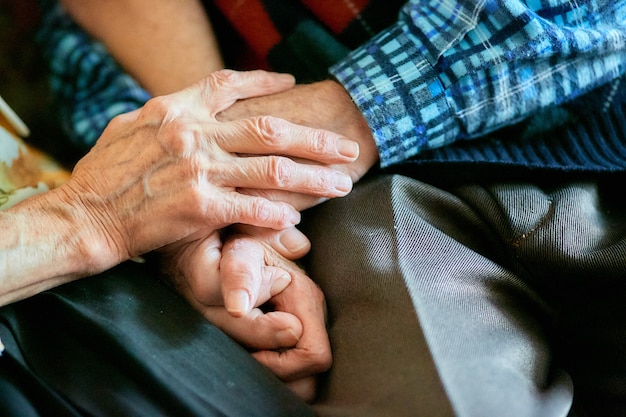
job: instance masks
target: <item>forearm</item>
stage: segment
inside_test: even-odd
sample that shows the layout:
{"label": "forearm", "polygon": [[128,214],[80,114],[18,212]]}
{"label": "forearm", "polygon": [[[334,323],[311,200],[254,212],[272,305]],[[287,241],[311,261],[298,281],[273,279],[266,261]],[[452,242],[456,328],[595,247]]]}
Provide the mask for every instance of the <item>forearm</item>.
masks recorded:
{"label": "forearm", "polygon": [[[0,306],[37,294],[42,291],[91,274],[103,269],[106,262],[105,252],[98,249],[99,242],[89,238],[92,229],[81,223],[75,208],[62,200],[55,190],[32,197],[5,211],[0,211],[0,228],[2,235],[0,242]],[[97,256],[101,257],[100,261],[94,262]]]}
{"label": "forearm", "polygon": [[208,18],[200,2],[196,0],[175,1],[169,0],[158,0],[147,2],[140,0],[61,0],[62,4],[71,16],[93,36],[103,42],[117,61],[153,95],[163,95],[179,90],[197,81],[210,73],[223,67],[219,49]]}

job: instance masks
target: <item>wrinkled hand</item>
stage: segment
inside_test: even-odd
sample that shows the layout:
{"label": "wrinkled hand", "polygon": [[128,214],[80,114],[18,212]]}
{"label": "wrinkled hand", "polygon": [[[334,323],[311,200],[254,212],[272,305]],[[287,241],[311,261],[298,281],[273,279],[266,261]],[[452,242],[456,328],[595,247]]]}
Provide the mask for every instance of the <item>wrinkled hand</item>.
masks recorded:
{"label": "wrinkled hand", "polygon": [[[370,129],[360,110],[352,101],[345,88],[335,81],[323,81],[311,84],[297,85],[292,89],[276,94],[257,97],[239,101],[217,115],[218,120],[235,120],[252,116],[269,115],[282,118],[296,124],[333,131],[358,142],[360,151],[357,159],[350,163],[334,167],[347,173],[355,183],[366,174],[379,160],[378,151]],[[249,190],[250,194],[266,196],[276,201],[287,201],[299,210],[303,210],[324,201],[323,199],[283,192],[268,192],[264,190]]]}
{"label": "wrinkled hand", "polygon": [[[264,252],[268,249],[251,239],[241,239],[230,237],[230,251],[223,256],[222,237],[218,231],[193,241],[179,241],[161,249],[164,271],[176,280],[175,286],[185,291],[198,302],[204,305],[225,306],[228,312],[235,317],[241,317],[283,290],[288,286],[291,280],[289,272],[272,265],[266,265],[264,261]],[[302,257],[310,250],[310,243],[306,236],[294,227],[281,230],[257,229],[256,239],[273,248],[277,254],[288,260],[294,260]],[[245,231],[241,224],[232,230]],[[226,262],[230,268],[224,270],[221,262]],[[232,256],[235,252],[243,255],[236,257]]]}
{"label": "wrinkled hand", "polygon": [[[349,177],[325,166],[310,163],[332,164],[351,162],[358,153],[358,146],[335,133],[295,125],[273,117],[253,117],[230,122],[217,122],[216,115],[241,99],[283,91],[293,86],[293,77],[257,71],[250,72],[218,71],[194,86],[175,94],[152,99],[142,109],[114,118],[92,150],[78,163],[70,179],[57,192],[93,232],[90,248],[84,248],[92,260],[94,270],[103,270],[131,257],[177,241],[194,241],[232,223],[244,223],[272,229],[281,229],[298,223],[301,215],[291,206],[283,202],[273,202],[261,197],[241,194],[238,189],[275,189],[328,197],[346,195],[352,185]],[[300,164],[291,158],[275,155],[284,155],[306,160]]]}
{"label": "wrinkled hand", "polygon": [[[325,81],[306,85],[299,85],[292,89],[277,94],[258,97],[239,101],[218,115],[218,120],[235,120],[253,115],[270,115],[287,119],[293,123],[335,131],[356,140],[359,144],[359,157],[351,163],[335,167],[349,174],[355,183],[378,161],[378,152],[370,130],[363,116],[342,86],[336,82]],[[222,303],[221,295],[228,311],[237,316],[247,313],[254,305],[254,301],[264,296],[273,285],[276,292],[281,286],[280,272],[261,268],[258,264],[251,263],[253,258],[241,257],[238,261],[238,272],[234,274],[221,274],[220,278],[209,278],[210,274],[201,275],[194,273],[190,283],[196,298],[206,303]],[[270,245],[287,259],[297,259],[307,253],[310,247],[310,242],[293,228],[290,233],[245,225],[237,225],[236,229],[241,234],[251,236],[263,241]],[[324,201],[325,199],[299,193],[257,190],[241,190],[252,195],[261,195],[273,200],[288,202],[298,209],[303,210]],[[213,258],[218,256],[214,251]],[[211,292],[218,295],[210,296]]]}
{"label": "wrinkled hand", "polygon": [[[213,235],[198,244],[188,257],[178,262],[170,272],[179,291],[197,311],[236,340],[253,351],[253,356],[285,382],[299,395],[310,402],[315,394],[315,375],[328,369],[333,361],[325,325],[325,302],[321,290],[294,264],[286,260],[264,243],[249,237],[238,235],[229,237],[221,248],[219,236]],[[261,280],[252,279],[259,288],[259,297],[254,300],[251,309],[234,315],[223,307],[209,305],[214,302],[219,305],[220,300],[211,297],[220,292],[208,287],[206,299],[189,285],[188,277],[195,274],[204,278],[211,274],[216,274],[215,268],[219,268],[219,274],[250,280],[255,271],[263,271]],[[247,259],[247,264],[256,266],[251,270],[242,271],[241,259]],[[264,313],[258,306],[271,304],[272,310]],[[203,268],[210,269],[205,274]]]}

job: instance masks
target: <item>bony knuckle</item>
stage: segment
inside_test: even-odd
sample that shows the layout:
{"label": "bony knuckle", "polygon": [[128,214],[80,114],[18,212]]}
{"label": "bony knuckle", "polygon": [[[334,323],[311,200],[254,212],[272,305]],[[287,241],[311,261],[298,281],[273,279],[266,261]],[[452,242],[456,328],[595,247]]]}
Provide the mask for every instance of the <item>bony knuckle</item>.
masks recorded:
{"label": "bony knuckle", "polygon": [[[195,181],[187,179],[190,185],[189,189],[185,191],[186,200],[182,206],[189,213],[190,217],[194,217],[201,218],[206,212],[210,210],[207,203],[202,191]],[[184,178],[181,182],[185,182]]]}
{"label": "bony knuckle", "polygon": [[110,129],[116,130],[123,127],[128,123],[123,115],[118,115],[114,117],[113,117],[109,123],[108,126],[109,130]]}
{"label": "bony knuckle", "polygon": [[160,97],[155,97],[148,100],[143,107],[141,112],[144,114],[160,118],[165,119],[168,114],[176,107],[173,98],[170,96],[158,96]]}
{"label": "bony knuckle", "polygon": [[208,80],[217,87],[222,87],[231,85],[236,84],[238,77],[238,72],[226,69],[223,69],[218,71],[214,72],[209,76]]}
{"label": "bony knuckle", "polygon": [[271,149],[281,148],[287,132],[286,122],[281,119],[269,116],[257,116],[253,121],[256,129],[259,134],[259,138],[265,145]]}
{"label": "bony knuckle", "polygon": [[329,142],[328,136],[325,131],[319,130],[315,130],[312,135],[310,142],[311,150],[315,153],[320,153],[324,151],[328,148]]}
{"label": "bony knuckle", "polygon": [[165,148],[172,154],[182,156],[190,156],[197,147],[201,134],[198,127],[191,123],[185,123],[178,119],[174,119],[163,124],[158,133],[158,138]]}
{"label": "bony knuckle", "polygon": [[267,156],[269,176],[275,185],[281,188],[287,186],[290,182],[294,169],[294,165],[293,161],[288,158],[284,157],[276,156]]}
{"label": "bony knuckle", "polygon": [[317,176],[315,177],[317,181],[317,190],[321,192],[334,189],[335,182],[335,178],[333,173],[329,170],[325,169],[318,169],[317,172]]}
{"label": "bony knuckle", "polygon": [[264,223],[270,221],[272,216],[271,209],[267,201],[260,199],[254,201],[252,209],[252,213],[254,217]]}

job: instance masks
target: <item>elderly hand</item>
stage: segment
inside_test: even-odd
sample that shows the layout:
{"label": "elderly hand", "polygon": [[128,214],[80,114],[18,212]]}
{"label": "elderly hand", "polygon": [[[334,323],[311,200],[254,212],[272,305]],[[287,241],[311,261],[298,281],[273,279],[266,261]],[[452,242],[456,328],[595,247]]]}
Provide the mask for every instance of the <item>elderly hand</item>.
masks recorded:
{"label": "elderly hand", "polygon": [[0,305],[17,300],[66,282],[105,270],[129,258],[178,241],[194,241],[233,223],[244,223],[272,229],[282,229],[298,223],[301,216],[291,205],[241,193],[239,189],[281,190],[327,197],[343,196],[350,191],[352,184],[350,177],[326,166],[313,164],[339,164],[353,161],[358,154],[358,146],[340,135],[327,131],[303,127],[272,117],[253,117],[230,122],[218,122],[216,115],[241,99],[280,92],[293,87],[294,79],[290,76],[257,71],[249,72],[219,71],[191,87],[178,93],[153,99],[141,109],[115,118],[109,125],[96,145],[76,166],[69,180],[57,189],[32,197],[1,213],[0,220],[5,236],[0,246]]}
{"label": "elderly hand", "polygon": [[[365,119],[342,86],[336,82],[325,81],[307,85],[299,85],[292,89],[276,94],[241,100],[217,115],[219,120],[231,120],[260,115],[270,115],[287,119],[294,123],[337,131],[359,141],[359,156],[352,163],[334,167],[348,173],[354,181],[360,179],[378,160],[377,148]],[[243,257],[239,259],[237,273],[218,275],[219,255],[219,242],[212,240],[213,244],[206,257],[196,256],[196,262],[187,263],[196,267],[187,269],[188,284],[196,299],[205,304],[219,304],[223,301],[227,310],[236,316],[245,315],[255,306],[255,301],[272,289],[276,292],[285,283],[280,272],[254,264],[251,258]],[[245,225],[237,225],[238,233],[255,237],[267,243],[288,259],[297,259],[306,254],[310,246],[308,239],[294,228],[278,231]],[[272,190],[246,189],[241,191],[251,195],[263,196],[276,201],[286,201],[301,211],[321,202],[323,198],[297,193]]]}
{"label": "elderly hand", "polygon": [[[350,163],[334,167],[346,173],[356,182],[368,172],[379,160],[378,150],[370,129],[363,115],[342,85],[334,81],[323,81],[317,83],[297,85],[292,89],[277,94],[257,97],[239,101],[217,115],[218,120],[235,120],[248,117],[268,115],[285,119],[295,124],[333,131],[350,138],[358,142],[360,151],[358,158]],[[274,200],[287,201],[299,210],[303,210],[319,203],[324,200],[314,197],[281,192],[267,192],[263,190],[250,190],[251,194],[268,196]]]}
{"label": "elderly hand", "polygon": [[[269,115],[285,118],[299,124],[338,131],[358,140],[360,152],[358,158],[350,163],[335,167],[348,173],[355,182],[366,173],[378,160],[378,153],[371,133],[362,115],[342,86],[332,80],[306,85],[300,85],[280,93],[238,101],[218,114],[218,120],[237,120],[250,116]],[[243,257],[239,259],[236,273],[219,275],[220,253],[220,241],[216,236],[195,243],[194,247],[176,249],[185,266],[187,283],[196,300],[206,305],[219,305],[223,302],[230,313],[236,316],[245,315],[256,305],[256,301],[272,291],[277,292],[286,285],[284,273],[252,263],[252,258]],[[252,235],[268,243],[282,255],[290,259],[296,259],[307,253],[309,248],[308,239],[293,228],[288,232],[238,225],[239,233]],[[276,201],[288,202],[301,211],[323,201],[320,197],[291,192],[285,192],[257,188],[240,190],[251,195],[263,196]]]}
{"label": "elderly hand", "polygon": [[[235,317],[223,307],[209,305],[201,301],[188,284],[188,280],[180,275],[190,271],[188,262],[181,262],[174,276],[179,277],[175,281],[179,292],[206,318],[253,352],[253,356],[285,382],[299,395],[310,402],[315,394],[315,375],[328,369],[332,361],[330,345],[325,325],[326,311],[324,298],[320,289],[293,263],[284,259],[268,245],[260,241],[246,236],[235,235],[227,238],[221,251],[216,250],[220,238],[214,236],[206,240],[206,247],[216,255],[220,252],[219,269],[220,274],[238,276],[242,273],[240,260],[245,259],[260,269],[268,269],[268,279],[260,283],[260,295],[250,310]],[[260,305],[271,306],[271,310],[267,312],[258,309]],[[272,289],[271,282],[282,281]],[[276,276],[287,273],[287,277],[278,278]],[[185,261],[195,261],[193,255]],[[199,253],[207,254],[205,250],[199,249]]]}
{"label": "elderly hand", "polygon": [[[306,236],[293,227],[277,231],[259,228],[252,231],[250,235],[255,234],[256,239],[245,239],[245,226],[239,225],[233,229],[239,231],[239,237],[230,236],[230,253],[223,253],[222,237],[219,231],[192,241],[183,240],[160,249],[163,270],[172,280],[175,287],[199,304],[207,306],[225,306],[227,311],[235,317],[243,316],[286,288],[292,280],[289,272],[272,265],[266,265],[264,254],[269,246],[279,255],[288,260],[299,259],[307,253],[310,248],[310,243]],[[235,250],[243,256],[233,257],[231,252]],[[224,262],[228,264],[229,268],[224,269]]]}
{"label": "elderly hand", "polygon": [[275,155],[287,155],[326,164],[351,162],[359,152],[354,143],[334,133],[294,125],[273,117],[254,117],[231,122],[218,122],[215,116],[239,99],[280,91],[292,87],[293,79],[288,76],[257,71],[246,73],[219,71],[190,88],[172,95],[153,99],[142,109],[114,119],[92,151],[81,160],[63,189],[67,198],[88,219],[93,231],[92,248],[101,256],[99,269],[104,269],[128,258],[182,239],[209,235],[216,230],[233,223],[243,223],[275,229],[285,228],[299,222],[299,214],[287,204],[238,193],[239,188],[276,189],[329,197],[345,195],[351,188],[351,178],[327,167],[295,162],[289,158]]}

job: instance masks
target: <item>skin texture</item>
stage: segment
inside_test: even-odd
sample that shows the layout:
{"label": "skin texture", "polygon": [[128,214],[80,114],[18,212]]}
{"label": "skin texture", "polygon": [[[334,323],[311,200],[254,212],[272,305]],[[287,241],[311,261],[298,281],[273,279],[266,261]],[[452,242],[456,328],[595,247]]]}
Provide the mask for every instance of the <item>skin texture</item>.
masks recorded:
{"label": "skin texture", "polygon": [[[264,115],[269,115],[283,119],[299,125],[324,129],[336,132],[350,138],[359,143],[359,155],[354,161],[337,168],[351,176],[352,180],[356,182],[361,178],[377,163],[379,158],[378,150],[370,129],[364,117],[343,86],[334,81],[328,80],[309,84],[297,85],[293,88],[280,93],[243,100],[239,101],[218,115],[218,120],[233,120]],[[284,200],[288,200],[299,209],[305,209],[317,204],[319,200],[305,198],[297,201],[287,193],[282,193]]]}
{"label": "skin texture", "polygon": [[344,195],[348,190],[346,177],[324,166],[312,171],[309,163],[302,171],[292,159],[274,156],[278,153],[316,159],[320,162],[349,161],[353,158],[340,155],[337,144],[346,140],[333,133],[301,128],[273,118],[254,118],[231,123],[218,122],[214,116],[241,98],[278,91],[293,86],[293,77],[259,71],[246,73],[225,71],[216,73],[199,83],[179,93],[153,100],[142,109],[119,117],[112,122],[94,148],[77,165],[70,179],[57,189],[28,199],[0,214],[0,224],[4,237],[0,243],[0,303],[7,304],[59,284],[102,271],[137,255],[176,243],[181,246],[237,222],[277,229],[293,226],[300,221],[299,213],[287,204],[244,195],[237,191],[238,187],[254,186],[282,189],[307,190],[313,194]]}
{"label": "skin texture", "polygon": [[[284,274],[284,270],[300,271],[293,262],[306,254],[311,246],[309,240],[294,227],[282,230],[239,224],[230,228],[230,234],[220,233],[196,234],[181,244],[175,243],[162,249],[164,255],[164,267],[173,278],[175,285],[200,312],[237,340],[262,352],[277,348],[298,347],[282,330],[289,329],[299,336],[305,331],[310,342],[310,335],[317,335],[322,346],[328,340],[325,332],[307,331],[307,327],[319,323],[319,316],[312,313],[315,309],[298,309],[299,304],[312,302],[323,309],[322,297],[312,296],[315,291],[303,285],[294,285],[294,273]],[[196,0],[177,2],[158,0],[146,7],[144,0],[62,0],[63,5],[74,19],[96,38],[102,40],[115,58],[152,94],[157,95],[182,88],[223,65],[214,36],[210,31],[210,21]],[[358,151],[349,144],[347,153],[353,157],[349,162],[341,161],[333,167],[347,174],[356,182],[378,161],[377,149],[366,121],[341,85],[329,81],[264,95],[256,100],[243,98],[215,116],[220,121],[246,120],[250,116],[272,115],[299,125],[318,127],[337,132],[359,143]],[[289,369],[308,369],[307,373],[288,380],[292,389],[305,398],[311,399],[314,386],[308,376],[326,368],[330,360],[330,349],[323,355],[300,349],[296,355],[281,355],[282,360],[274,364],[265,361],[266,354],[254,355],[279,376],[294,375]],[[249,187],[238,188],[240,193],[285,202],[301,210],[320,203],[333,196],[311,195],[291,189],[287,192]],[[292,302],[282,302],[283,314],[266,317],[256,308],[269,299],[273,303],[282,289]],[[242,245],[251,253],[236,258],[225,266],[223,260],[230,259],[227,252],[238,245],[224,245],[223,239],[236,242],[246,240]],[[231,317],[242,319],[236,322],[208,315],[217,306],[224,306]],[[286,342],[275,345],[264,343],[278,338]],[[297,273],[299,282],[305,282],[305,276],[301,271]],[[288,308],[299,323],[286,315]],[[307,278],[310,287],[317,287]]]}
{"label": "skin texture", "polygon": [[[193,284],[179,272],[188,259],[183,256],[170,256],[166,259],[177,259],[181,264],[169,271],[178,290],[196,310],[217,326],[226,330],[230,336],[254,352],[253,356],[272,371],[303,399],[311,402],[315,396],[316,380],[315,375],[328,370],[332,362],[332,354],[326,327],[326,306],[323,293],[315,283],[299,268],[274,251],[267,243],[247,235],[232,235],[225,239],[224,245],[215,256],[191,256],[195,261],[208,259],[218,261],[213,265],[205,265],[203,271],[219,268],[224,276],[241,274],[241,259],[246,259],[253,265],[252,274],[261,269],[265,270],[266,281],[261,276],[256,283],[260,289],[254,308],[234,314],[223,307],[217,302],[212,306],[210,302],[200,301]],[[271,285],[277,276],[282,276],[280,284],[276,287]],[[205,294],[208,298],[220,292],[209,290]],[[202,272],[204,277],[218,274]],[[221,240],[216,236],[212,240],[217,243]],[[263,311],[257,307],[264,304]]]}
{"label": "skin texture", "polygon": [[[325,330],[319,328],[319,315],[310,300],[322,300],[310,286],[293,284],[304,281],[304,272],[291,273],[291,284],[281,293],[271,287],[279,275],[271,268],[280,265],[286,270],[299,270],[295,265],[286,261],[299,258],[308,252],[311,243],[294,228],[280,231],[248,225],[235,225],[236,235],[230,237],[229,245],[222,246],[219,236],[213,236],[200,243],[195,251],[188,246],[178,251],[171,259],[186,260],[170,266],[169,271],[173,277],[185,277],[186,288],[178,287],[190,303],[207,318],[242,343],[259,350],[254,356],[288,383],[293,390],[308,401],[314,397],[315,380],[309,375],[325,370],[330,363],[330,346],[327,351],[320,347],[329,342]],[[370,131],[363,117],[342,86],[335,82],[327,81],[320,83],[298,86],[281,93],[237,101],[234,105],[217,115],[218,120],[238,120],[272,114],[298,124],[318,127],[324,126],[342,133],[347,137],[356,138],[359,145],[359,154],[351,163],[333,166],[357,181],[378,161],[378,153]],[[296,345],[278,360],[270,354],[271,348],[278,338],[285,337],[282,328],[298,329],[285,315],[267,317],[254,308],[268,299],[285,310],[294,313],[302,324],[304,341]],[[277,190],[243,189],[242,193],[265,197],[274,201],[288,202],[299,210],[311,207],[327,199],[290,191]],[[244,317],[244,323],[212,315],[212,306],[223,305],[232,317]],[[280,238],[288,233],[295,235],[289,240],[291,245],[285,246]],[[241,256],[232,257],[228,251],[238,247]],[[298,348],[308,344],[313,347],[309,350]],[[264,263],[259,254],[266,254]],[[307,370],[299,374],[294,369]],[[285,301],[276,304],[276,299]],[[273,345],[267,340],[276,340]]]}

